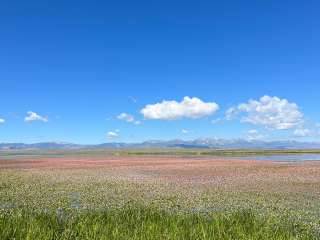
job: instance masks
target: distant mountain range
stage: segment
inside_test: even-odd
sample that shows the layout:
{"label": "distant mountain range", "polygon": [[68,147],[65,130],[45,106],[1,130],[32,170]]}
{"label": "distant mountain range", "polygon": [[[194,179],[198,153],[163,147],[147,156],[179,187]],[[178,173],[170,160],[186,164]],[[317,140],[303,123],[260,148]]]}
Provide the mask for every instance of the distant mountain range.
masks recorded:
{"label": "distant mountain range", "polygon": [[256,140],[234,139],[228,139],[206,138],[207,139],[183,140],[178,139],[165,141],[166,140],[151,140],[139,143],[127,143],[115,142],[105,143],[93,145],[85,145],[61,142],[45,142],[29,144],[21,143],[0,143],[0,150],[19,149],[78,149],[91,148],[89,149],[102,148],[110,149],[115,148],[197,148],[220,149],[320,149],[320,142],[312,142],[286,141],[264,141]]}

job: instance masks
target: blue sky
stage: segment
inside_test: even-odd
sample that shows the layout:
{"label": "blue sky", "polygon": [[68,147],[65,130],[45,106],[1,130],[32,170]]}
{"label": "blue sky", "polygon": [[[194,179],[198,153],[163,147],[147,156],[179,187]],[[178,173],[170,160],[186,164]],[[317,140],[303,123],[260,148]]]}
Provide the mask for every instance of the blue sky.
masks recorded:
{"label": "blue sky", "polygon": [[[231,138],[320,140],[319,121],[320,60],[319,1],[114,1],[10,1],[0,2],[0,142],[21,142],[64,141],[80,143],[97,143],[109,141],[135,142],[150,139],[161,139],[211,137]],[[232,116],[226,117],[226,110],[234,109]],[[190,101],[182,102],[185,96],[190,96]],[[149,104],[148,111],[140,112]],[[164,104],[163,101],[176,101]],[[217,109],[211,104],[217,104]]]}

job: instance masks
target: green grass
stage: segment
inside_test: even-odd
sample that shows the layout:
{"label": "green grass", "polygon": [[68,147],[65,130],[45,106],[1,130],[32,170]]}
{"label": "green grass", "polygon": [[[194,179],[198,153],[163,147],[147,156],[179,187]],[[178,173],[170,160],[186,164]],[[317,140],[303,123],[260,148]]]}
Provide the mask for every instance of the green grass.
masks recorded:
{"label": "green grass", "polygon": [[175,148],[149,148],[147,149],[69,149],[71,150],[66,149],[56,150],[57,149],[47,150],[36,149],[24,150],[0,150],[0,159],[2,158],[11,159],[9,158],[30,157],[36,158],[39,157],[69,157],[82,157],[105,156],[145,156],[149,155],[170,156],[227,156],[225,157],[232,156],[236,157],[247,156],[264,156],[268,155],[305,154],[320,154],[320,149],[282,149],[278,150],[274,149],[267,149],[263,150],[255,149],[197,149],[193,148],[189,149]]}
{"label": "green grass", "polygon": [[0,239],[4,240],[9,239],[84,239],[185,239],[237,239],[242,240],[255,239],[259,240],[286,239],[319,239],[317,235],[307,226],[274,217],[266,216],[262,216],[250,210],[241,210],[228,213],[181,213],[164,211],[156,207],[148,207],[136,205],[128,205],[121,208],[115,208],[102,211],[79,211],[68,213],[61,210],[51,213],[17,209],[13,210],[2,210],[0,217]]}

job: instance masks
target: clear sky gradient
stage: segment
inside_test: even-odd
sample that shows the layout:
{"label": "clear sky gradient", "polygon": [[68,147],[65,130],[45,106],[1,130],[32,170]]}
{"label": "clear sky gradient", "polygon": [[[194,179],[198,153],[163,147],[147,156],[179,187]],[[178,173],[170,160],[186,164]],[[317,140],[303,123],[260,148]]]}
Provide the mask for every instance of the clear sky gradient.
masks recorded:
{"label": "clear sky gradient", "polygon": [[[135,142],[150,139],[191,139],[203,137],[314,140],[319,140],[320,104],[320,5],[319,1],[240,1],[236,0],[222,1],[80,1],[27,1],[5,0],[0,3],[0,116],[0,142],[22,142],[65,141],[79,143],[99,143],[109,141]],[[175,119],[153,119],[142,114],[141,110],[147,105],[173,100],[179,104],[185,96],[196,97],[204,103],[217,103],[220,109],[195,117],[183,114]],[[257,100],[258,106],[264,94],[281,100],[263,111],[248,105],[250,99]],[[238,111],[231,120],[227,120],[225,112],[232,107]],[[267,121],[275,121],[272,117],[284,124],[291,121],[284,129]],[[240,103],[247,103],[247,111],[237,108]],[[121,113],[126,113],[135,119],[119,117]],[[175,111],[165,107],[165,111]],[[29,110],[36,114],[31,116]],[[289,104],[284,104],[286,98]]]}

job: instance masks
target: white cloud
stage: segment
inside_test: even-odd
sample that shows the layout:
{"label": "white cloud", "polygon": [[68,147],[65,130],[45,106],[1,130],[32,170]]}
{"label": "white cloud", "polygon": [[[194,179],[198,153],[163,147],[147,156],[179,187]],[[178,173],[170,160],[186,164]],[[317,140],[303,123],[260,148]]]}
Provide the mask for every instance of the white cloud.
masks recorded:
{"label": "white cloud", "polygon": [[251,129],[253,130],[249,130],[247,133],[247,137],[246,137],[249,141],[256,140],[260,140],[264,138],[266,136],[264,135],[259,133],[259,131],[255,129]]}
{"label": "white cloud", "polygon": [[135,125],[140,125],[141,123],[141,121],[137,120],[135,121],[134,122]]}
{"label": "white cloud", "polygon": [[259,132],[257,130],[253,129],[251,130],[249,130],[248,133],[251,134],[257,134]]}
{"label": "white cloud", "polygon": [[189,133],[189,130],[183,129],[182,128],[181,133],[185,134]]}
{"label": "white cloud", "polygon": [[302,125],[304,121],[303,115],[296,103],[291,103],[286,99],[281,99],[277,97],[271,97],[266,95],[262,97],[258,100],[251,100],[247,103],[242,103],[235,107],[230,108],[226,113],[226,118],[230,120],[236,115],[242,113],[244,114],[241,119],[241,123],[242,122],[250,123],[256,125],[262,125],[269,129],[278,130],[284,130],[289,129],[296,128]]}
{"label": "white cloud", "polygon": [[221,118],[219,118],[211,120],[212,125],[213,124],[216,124],[222,121]]}
{"label": "white cloud", "polygon": [[135,120],[133,116],[129,114],[125,113],[122,113],[116,117],[120,120],[122,120],[128,122],[134,122]]}
{"label": "white cloud", "polygon": [[5,119],[0,118],[0,124],[1,124],[5,123]]}
{"label": "white cloud", "polygon": [[143,114],[146,119],[169,120],[174,120],[182,118],[199,118],[211,115],[215,113],[219,108],[218,104],[214,102],[207,102],[209,103],[204,102],[200,99],[195,97],[192,98],[185,96],[181,102],[173,101],[165,101],[165,100],[160,103],[153,104],[147,105],[141,110],[141,114]]}
{"label": "white cloud", "polygon": [[226,120],[232,120],[238,112],[236,107],[232,107],[228,109],[225,114],[226,118]]}
{"label": "white cloud", "polygon": [[299,137],[306,137],[314,135],[314,134],[310,129],[304,128],[299,128],[294,131],[294,136]]}
{"label": "white cloud", "polygon": [[140,125],[141,123],[141,121],[137,120],[135,120],[134,116],[130,115],[132,114],[125,113],[121,113],[121,114],[117,116],[117,119],[128,122],[128,123],[132,123],[136,125]]}
{"label": "white cloud", "polygon": [[27,115],[24,120],[27,122],[37,121],[48,122],[48,118],[46,117],[41,116],[34,112],[30,111],[29,112],[28,110]]}
{"label": "white cloud", "polygon": [[107,138],[110,139],[114,139],[119,137],[119,133],[118,132],[120,131],[115,130],[117,131],[109,131],[107,134]]}

